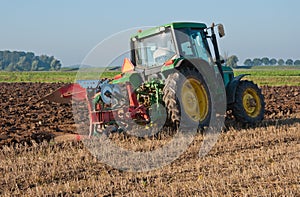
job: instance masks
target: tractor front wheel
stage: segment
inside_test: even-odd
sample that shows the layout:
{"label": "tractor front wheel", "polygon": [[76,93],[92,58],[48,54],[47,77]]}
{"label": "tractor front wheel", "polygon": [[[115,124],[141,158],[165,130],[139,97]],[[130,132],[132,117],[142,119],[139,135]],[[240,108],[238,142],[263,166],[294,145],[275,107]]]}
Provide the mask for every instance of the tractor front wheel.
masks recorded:
{"label": "tractor front wheel", "polygon": [[263,119],[264,115],[264,109],[265,105],[264,98],[261,92],[261,88],[260,90],[257,85],[250,81],[244,80],[245,81],[240,81],[237,88],[235,98],[235,103],[231,106],[232,112],[236,119],[241,122],[245,123],[249,123],[251,124],[259,122]]}

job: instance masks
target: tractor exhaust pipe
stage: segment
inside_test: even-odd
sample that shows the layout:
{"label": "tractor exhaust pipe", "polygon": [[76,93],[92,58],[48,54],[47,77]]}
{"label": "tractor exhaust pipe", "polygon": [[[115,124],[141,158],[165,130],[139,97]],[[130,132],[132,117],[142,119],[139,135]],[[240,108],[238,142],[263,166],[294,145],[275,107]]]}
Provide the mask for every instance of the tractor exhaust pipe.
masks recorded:
{"label": "tractor exhaust pipe", "polygon": [[216,63],[218,67],[218,69],[223,79],[224,79],[224,74],[222,68],[222,63],[225,63],[221,61],[220,55],[218,47],[218,44],[214,28],[216,26],[218,26],[218,27],[219,36],[221,37],[225,36],[225,33],[224,28],[222,24],[218,24],[216,25],[213,23],[212,22],[212,26],[209,28],[206,29],[211,29],[211,36],[210,36],[214,49],[216,61]]}

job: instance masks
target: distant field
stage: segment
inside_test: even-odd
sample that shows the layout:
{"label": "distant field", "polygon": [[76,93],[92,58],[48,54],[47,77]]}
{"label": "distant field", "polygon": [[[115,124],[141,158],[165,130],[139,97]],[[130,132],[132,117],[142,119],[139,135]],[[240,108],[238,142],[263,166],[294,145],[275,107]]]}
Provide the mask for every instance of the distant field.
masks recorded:
{"label": "distant field", "polygon": [[[47,83],[60,82],[71,83],[80,78],[81,79],[99,79],[101,73],[99,72],[94,72],[88,71],[83,73],[73,72],[75,71],[62,72],[58,71],[54,72],[50,71],[52,72],[0,72],[0,82],[49,82]],[[103,72],[101,76],[101,78],[105,78],[105,77],[109,78],[112,77],[118,73],[116,72]]]}
{"label": "distant field", "polygon": [[254,66],[250,69],[253,70],[271,70],[269,69],[276,70],[298,70],[300,69],[300,65],[296,65],[298,66]]}
{"label": "distant field", "polygon": [[255,67],[251,69],[235,69],[234,71],[235,75],[245,74],[249,74],[251,75],[246,77],[246,78],[254,81],[260,85],[271,85],[275,86],[284,85],[300,85],[300,66],[258,66],[260,67]]}
{"label": "distant field", "polygon": [[[0,82],[56,82],[60,82],[71,83],[78,79],[89,79],[110,78],[114,76],[120,72],[113,71],[92,70],[86,69],[88,70],[81,70],[80,72],[74,71],[68,71],[46,72],[0,72]],[[260,85],[269,85],[273,86],[290,85],[295,85],[300,86],[300,66],[260,66],[249,69],[235,69],[234,71],[235,75],[244,74],[250,74],[250,76],[247,76],[246,79],[252,80]]]}

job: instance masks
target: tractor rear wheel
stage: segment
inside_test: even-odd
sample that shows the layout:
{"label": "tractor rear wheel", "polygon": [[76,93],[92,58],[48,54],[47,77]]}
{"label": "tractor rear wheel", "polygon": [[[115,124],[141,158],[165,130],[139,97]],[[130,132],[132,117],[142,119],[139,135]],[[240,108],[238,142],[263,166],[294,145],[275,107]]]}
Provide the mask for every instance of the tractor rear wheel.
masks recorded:
{"label": "tractor rear wheel", "polygon": [[207,86],[202,76],[196,69],[190,68],[185,68],[180,70],[180,72],[175,72],[169,75],[166,81],[165,86],[163,90],[164,94],[163,99],[166,109],[167,109],[168,119],[173,125],[181,126],[181,128],[194,127],[201,127],[208,126],[210,118],[211,112],[211,103],[209,91]]}
{"label": "tractor rear wheel", "polygon": [[244,80],[245,81],[240,81],[237,88],[235,98],[235,103],[231,106],[232,112],[236,119],[241,122],[244,123],[249,123],[251,124],[259,122],[263,119],[264,115],[264,109],[265,105],[264,98],[261,92],[261,90],[257,85],[250,81]]}

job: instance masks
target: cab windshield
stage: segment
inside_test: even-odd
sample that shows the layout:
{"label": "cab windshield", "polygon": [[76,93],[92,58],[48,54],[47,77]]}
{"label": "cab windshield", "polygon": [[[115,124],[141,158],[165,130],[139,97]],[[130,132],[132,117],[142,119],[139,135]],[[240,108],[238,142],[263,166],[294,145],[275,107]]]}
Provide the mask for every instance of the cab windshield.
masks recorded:
{"label": "cab windshield", "polygon": [[209,59],[210,54],[208,44],[204,34],[205,34],[203,29],[197,29],[183,28],[181,29],[176,29],[175,34],[177,39],[178,47],[179,52],[181,56],[188,59],[191,58],[200,58],[205,60],[208,61]]}
{"label": "cab windshield", "polygon": [[176,53],[175,51],[175,47],[172,35],[170,29],[167,29],[166,31],[146,37],[141,39],[137,39],[134,43],[134,44],[136,63],[139,66],[147,67],[156,66],[161,66],[167,61],[173,58]]}

